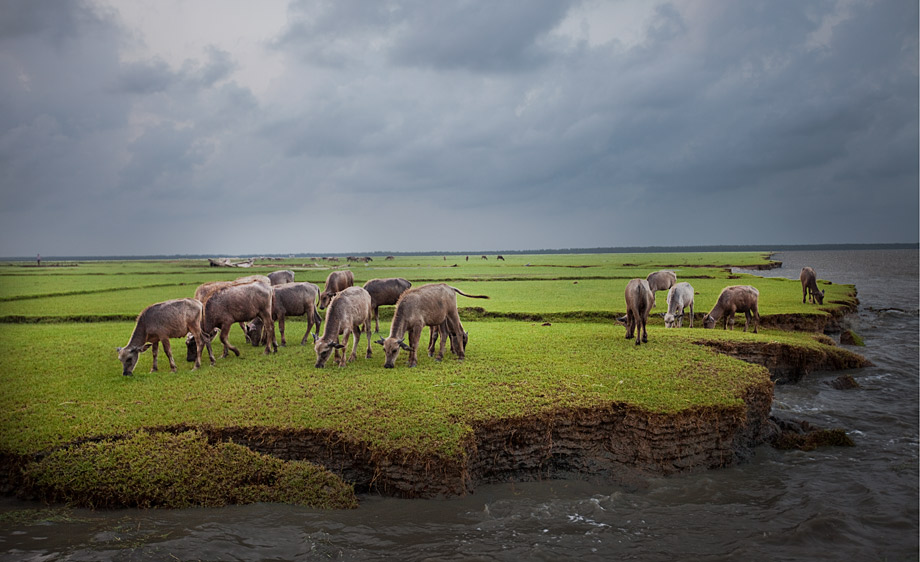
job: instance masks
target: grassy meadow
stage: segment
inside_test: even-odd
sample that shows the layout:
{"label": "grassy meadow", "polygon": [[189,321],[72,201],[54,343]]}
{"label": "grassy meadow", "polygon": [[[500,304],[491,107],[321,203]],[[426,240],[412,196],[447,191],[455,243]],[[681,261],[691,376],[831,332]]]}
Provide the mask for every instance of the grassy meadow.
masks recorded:
{"label": "grassy meadow", "polygon": [[[13,263],[0,266],[0,376],[4,390],[0,403],[0,449],[22,453],[37,451],[93,435],[117,434],[143,427],[185,423],[332,428],[364,438],[381,447],[406,447],[454,455],[465,432],[478,420],[524,415],[555,408],[615,401],[630,402],[653,411],[672,411],[696,405],[737,403],[736,389],[752,376],[762,376],[762,370],[713,353],[693,343],[700,338],[768,338],[809,342],[810,338],[781,332],[753,334],[695,329],[667,330],[654,316],[648,348],[626,340],[624,327],[609,319],[625,313],[623,290],[628,280],[667,267],[696,287],[696,313],[709,311],[722,287],[731,284],[753,284],[761,291],[760,314],[825,314],[834,300],[847,300],[853,287],[821,283],[828,293],[824,306],[802,304],[799,281],[746,276],[731,280],[727,264],[759,265],[768,262],[764,254],[681,254],[517,255],[501,260],[459,256],[405,257],[350,265],[358,284],[375,277],[405,277],[415,284],[446,281],[469,293],[490,295],[490,300],[458,298],[462,318],[472,316],[463,307],[476,306],[494,315],[484,320],[463,320],[471,336],[466,361],[435,361],[420,353],[419,368],[406,369],[404,352],[395,370],[384,370],[382,347],[373,345],[374,359],[363,359],[364,339],[358,361],[343,368],[314,369],[314,349],[297,344],[307,324],[299,317],[287,323],[289,345],[270,357],[246,343],[237,327],[229,337],[243,352],[192,373],[182,340],[172,341],[180,372],[172,374],[161,351],[160,373],[149,374],[153,354],[144,352],[133,377],[123,377],[114,349],[128,341],[138,312],[153,302],[191,296],[199,283],[291,268],[298,279],[322,285],[332,266],[297,260],[259,263],[252,269],[210,268],[205,260],[83,262],[71,267],[25,267]],[[665,292],[660,292],[655,312],[665,312]],[[381,332],[386,332],[393,307],[386,307]]]}
{"label": "grassy meadow", "polygon": [[[824,306],[802,304],[800,282],[730,274],[729,265],[766,265],[768,255],[753,253],[513,255],[504,259],[456,256],[403,257],[349,265],[358,284],[378,277],[406,277],[416,286],[429,282],[447,282],[470,294],[487,294],[490,300],[457,299],[464,325],[470,336],[465,362],[432,360],[421,349],[418,368],[408,369],[403,351],[394,370],[383,369],[383,348],[373,344],[373,359],[365,359],[363,336],[357,360],[344,368],[315,369],[313,347],[298,345],[307,324],[301,317],[287,320],[287,346],[270,356],[246,343],[238,327],[231,331],[230,340],[243,354],[220,359],[221,345],[215,341],[217,364],[192,372],[182,339],[171,340],[179,371],[172,374],[161,350],[158,373],[149,373],[153,354],[144,352],[133,377],[123,377],[115,349],[129,341],[136,315],[146,306],[164,300],[192,296],[198,284],[284,269],[294,269],[297,281],[310,281],[322,286],[332,264],[301,259],[259,262],[250,269],[210,268],[205,260],[84,262],[55,268],[0,263],[0,453],[25,455],[89,438],[128,434],[137,430],[169,425],[286,428],[329,430],[382,451],[405,450],[424,455],[457,456],[477,424],[577,407],[627,403],[661,414],[709,406],[741,408],[744,388],[769,379],[766,369],[715,353],[697,342],[714,338],[779,341],[808,346],[819,345],[811,335],[762,330],[758,335],[736,331],[703,330],[699,320],[693,328],[666,330],[660,318],[652,317],[648,345],[636,346],[612,318],[625,313],[623,291],[628,280],[666,267],[696,288],[696,313],[708,312],[723,286],[748,283],[760,289],[760,314],[827,314],[835,305],[852,299],[853,287],[819,282],[827,292]],[[392,307],[381,309],[381,332],[388,331]],[[666,311],[665,292],[659,292],[655,313]]]}

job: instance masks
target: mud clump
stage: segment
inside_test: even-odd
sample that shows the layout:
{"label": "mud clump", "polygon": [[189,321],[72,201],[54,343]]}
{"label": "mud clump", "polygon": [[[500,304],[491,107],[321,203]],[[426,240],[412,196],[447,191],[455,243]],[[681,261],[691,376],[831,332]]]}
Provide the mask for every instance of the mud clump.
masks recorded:
{"label": "mud clump", "polygon": [[811,451],[820,447],[835,446],[852,447],[856,445],[843,429],[824,429],[815,426],[806,421],[783,420],[771,417],[771,421],[776,424],[778,431],[776,436],[771,443],[774,448],[781,450],[794,450]]}

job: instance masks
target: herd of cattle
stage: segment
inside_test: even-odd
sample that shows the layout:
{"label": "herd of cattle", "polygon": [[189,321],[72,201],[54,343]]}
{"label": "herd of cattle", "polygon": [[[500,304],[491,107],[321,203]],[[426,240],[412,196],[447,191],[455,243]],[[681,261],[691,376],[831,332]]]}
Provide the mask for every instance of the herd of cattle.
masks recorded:
{"label": "herd of cattle", "polygon": [[[308,328],[301,341],[304,346],[313,328],[316,368],[324,367],[331,355],[340,367],[356,359],[361,332],[366,333],[366,358],[372,358],[370,328],[372,319],[379,333],[379,306],[396,305],[388,337],[375,340],[384,348],[386,368],[393,368],[401,349],[409,352],[408,367],[416,367],[418,347],[423,328],[430,328],[428,355],[434,356],[435,346],[440,338],[437,360],[442,360],[448,339],[452,353],[463,360],[468,337],[460,321],[456,301],[457,294],[472,298],[488,299],[486,295],[469,295],[445,283],[429,284],[414,288],[408,280],[400,278],[371,279],[361,287],[355,286],[351,270],[336,270],[328,275],[323,292],[312,282],[294,282],[294,271],[280,270],[266,276],[254,275],[233,280],[204,283],[198,287],[193,298],[176,299],[150,305],[138,315],[135,328],[126,346],[117,348],[125,377],[132,374],[141,353],[152,347],[152,372],[157,371],[158,347],[161,342],[173,372],[178,370],[171,351],[170,338],[186,338],[188,361],[194,361],[194,369],[200,368],[202,351],[207,349],[211,365],[216,364],[210,342],[219,333],[225,358],[231,350],[239,357],[240,351],[228,341],[231,326],[239,322],[247,340],[255,346],[265,345],[265,354],[276,352],[275,321],[279,328],[282,345],[286,345],[284,320],[289,316],[305,316]],[[625,292],[627,315],[618,319],[626,324],[626,339],[636,339],[636,345],[648,341],[646,325],[658,291],[667,291],[667,312],[663,314],[666,328],[681,327],[686,310],[690,309],[689,328],[693,325],[694,289],[688,282],[678,282],[674,271],[662,270],[628,281]],[[745,313],[745,332],[752,318],[757,333],[759,292],[753,286],[725,286],[714,307],[703,319],[704,328],[713,328],[719,319],[724,318],[723,328],[734,327],[735,313]],[[804,303],[809,295],[813,303],[823,304],[824,292],[818,289],[815,270],[805,266],[800,275]],[[318,335],[324,320],[316,310],[327,309],[323,334]],[[346,356],[348,340],[354,334],[351,354]]]}

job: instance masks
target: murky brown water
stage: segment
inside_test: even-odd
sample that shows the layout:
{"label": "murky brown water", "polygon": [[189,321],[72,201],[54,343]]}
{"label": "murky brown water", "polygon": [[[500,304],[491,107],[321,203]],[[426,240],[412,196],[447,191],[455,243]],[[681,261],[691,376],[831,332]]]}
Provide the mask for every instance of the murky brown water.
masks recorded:
{"label": "murky brown water", "polygon": [[[212,509],[165,510],[69,511],[64,522],[0,524],[0,560],[521,560],[918,560],[918,499],[920,340],[917,251],[899,251],[789,252],[776,255],[784,268],[758,274],[797,278],[802,265],[812,265],[821,279],[857,285],[862,307],[850,321],[867,345],[857,350],[871,359],[876,366],[850,372],[863,388],[841,392],[826,384],[841,373],[814,373],[797,385],[777,386],[774,414],[830,427],[845,427],[858,446],[854,448],[826,448],[811,452],[781,452],[762,446],[750,461],[738,467],[649,480],[649,487],[632,491],[611,485],[564,481],[480,487],[473,496],[446,500],[401,500],[364,496],[359,510],[327,512],[280,505],[259,505]],[[0,500],[0,511],[41,507],[8,498]]]}

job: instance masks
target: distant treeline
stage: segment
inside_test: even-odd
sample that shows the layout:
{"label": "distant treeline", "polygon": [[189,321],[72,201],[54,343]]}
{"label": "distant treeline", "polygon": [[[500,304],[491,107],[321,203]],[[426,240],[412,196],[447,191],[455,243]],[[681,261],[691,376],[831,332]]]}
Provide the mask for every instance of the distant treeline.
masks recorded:
{"label": "distant treeline", "polygon": [[[784,244],[770,245],[710,245],[688,246],[643,246],[548,249],[468,251],[386,251],[331,253],[302,253],[260,254],[256,256],[249,254],[215,254],[92,256],[42,256],[42,262],[63,261],[177,260],[204,259],[217,257],[240,258],[302,259],[325,256],[332,257],[361,256],[381,257],[388,256],[474,255],[569,254],[632,253],[679,253],[702,252],[760,252],[851,250],[885,250],[920,249],[920,243],[875,243],[873,244],[817,244],[795,245]],[[0,261],[9,262],[36,261],[36,257],[0,257]]]}

